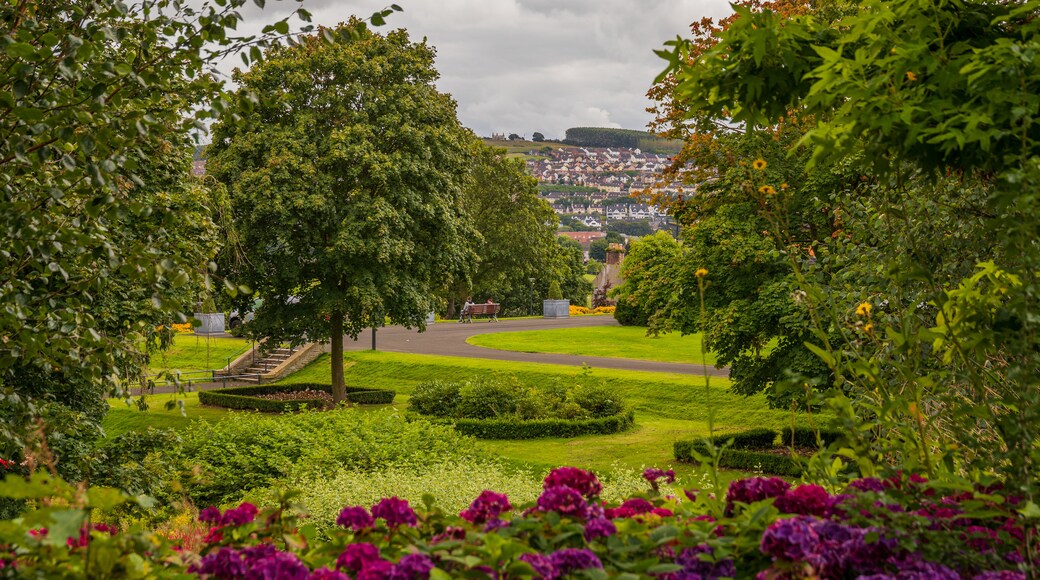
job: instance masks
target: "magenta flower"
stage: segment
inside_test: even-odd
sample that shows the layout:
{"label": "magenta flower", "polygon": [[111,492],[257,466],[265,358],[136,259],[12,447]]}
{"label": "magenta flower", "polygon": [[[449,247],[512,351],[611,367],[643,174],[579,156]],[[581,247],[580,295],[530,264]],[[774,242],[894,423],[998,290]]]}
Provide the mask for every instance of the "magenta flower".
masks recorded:
{"label": "magenta flower", "polygon": [[254,559],[250,564],[248,578],[287,580],[308,580],[311,575],[309,569],[298,558],[294,553],[275,551],[261,558]]}
{"label": "magenta flower", "polygon": [[418,553],[404,555],[393,569],[392,580],[424,580],[429,578],[431,570],[434,568],[434,563],[426,554]]}
{"label": "magenta flower", "polygon": [[734,561],[730,559],[715,562],[711,561],[714,551],[708,544],[703,544],[687,548],[675,559],[675,564],[682,566],[683,570],[675,578],[684,578],[713,579],[727,577],[732,577],[736,576]]}
{"label": "magenta flower", "polygon": [[803,561],[813,564],[817,564],[816,552],[820,539],[813,525],[814,519],[804,516],[799,516],[794,518],[777,520],[770,525],[763,534],[760,546],[761,551],[777,560],[793,561]]}
{"label": "magenta flower", "polygon": [[338,571],[332,570],[324,567],[313,570],[308,580],[350,580],[348,576]]}
{"label": "magenta flower", "polygon": [[236,508],[227,510],[220,519],[220,525],[225,526],[240,526],[253,521],[259,510],[254,504],[244,502]]}
{"label": "magenta flower", "polygon": [[790,484],[780,478],[763,478],[756,477],[733,481],[728,488],[726,499],[726,513],[731,514],[736,502],[749,504],[771,498],[777,498],[789,490]]}
{"label": "magenta flower", "polygon": [[642,473],[643,478],[656,487],[657,481],[660,479],[665,478],[666,483],[670,484],[675,482],[675,474],[674,470],[670,469],[666,471],[659,468],[648,468]]}
{"label": "magenta flower", "polygon": [[248,569],[239,552],[229,547],[221,547],[218,551],[203,556],[198,564],[191,565],[188,571],[195,574],[211,576],[217,578],[240,578],[245,576]]}
{"label": "magenta flower", "polygon": [[602,563],[594,553],[587,549],[565,548],[552,553],[549,557],[555,567],[561,575],[566,575],[575,571],[603,567]]}
{"label": "magenta flower", "polygon": [[394,573],[395,569],[393,564],[385,560],[378,560],[367,563],[357,574],[355,580],[394,580]]}
{"label": "magenta flower", "polygon": [[823,517],[827,514],[834,503],[834,499],[823,487],[811,484],[799,486],[777,498],[774,505],[781,513],[808,515]]}
{"label": "magenta flower", "polygon": [[617,533],[616,527],[611,520],[604,518],[589,519],[585,526],[584,536],[587,542],[596,538],[612,536]]}
{"label": "magenta flower", "polygon": [[210,506],[200,511],[198,518],[200,522],[208,523],[218,525],[221,518],[221,511],[214,506]]}
{"label": "magenta flower", "polygon": [[360,531],[374,527],[374,519],[364,507],[360,506],[347,506],[342,509],[336,521],[336,524],[345,528]]}
{"label": "magenta flower", "polygon": [[888,488],[883,481],[876,478],[868,477],[858,479],[851,482],[847,486],[849,490],[864,492],[883,492]]}
{"label": "magenta flower", "polygon": [[396,497],[384,498],[372,507],[371,513],[373,517],[384,519],[389,527],[396,527],[400,525],[417,526],[417,517],[407,501],[407,500]]}
{"label": "magenta flower", "polygon": [[501,514],[512,509],[512,507],[506,495],[493,492],[489,490],[485,490],[470,504],[469,508],[459,513],[460,517],[474,524],[482,524],[497,518]]}
{"label": "magenta flower", "polygon": [[630,498],[621,504],[620,508],[632,509],[635,514],[641,514],[650,513],[656,508],[653,504],[647,500],[642,498]]}
{"label": "magenta flower", "polygon": [[543,485],[543,489],[548,489],[552,487],[564,486],[578,491],[586,498],[597,496],[602,492],[602,485],[593,473],[588,471],[573,467],[559,467],[551,471],[544,480]]}
{"label": "magenta flower", "polygon": [[583,519],[587,517],[588,505],[580,492],[574,488],[563,486],[546,487],[537,500],[537,510],[544,512],[554,511],[562,515]]}
{"label": "magenta flower", "polygon": [[619,507],[617,508],[610,508],[605,510],[605,517],[609,519],[630,518],[640,513],[635,510],[627,507]]}
{"label": "magenta flower", "polygon": [[559,572],[551,559],[543,554],[535,553],[525,553],[517,559],[530,565],[538,576],[544,580],[554,580],[559,576]]}
{"label": "magenta flower", "polygon": [[340,570],[345,569],[353,572],[357,572],[370,563],[381,559],[379,550],[374,544],[361,542],[348,545],[337,559],[336,567]]}

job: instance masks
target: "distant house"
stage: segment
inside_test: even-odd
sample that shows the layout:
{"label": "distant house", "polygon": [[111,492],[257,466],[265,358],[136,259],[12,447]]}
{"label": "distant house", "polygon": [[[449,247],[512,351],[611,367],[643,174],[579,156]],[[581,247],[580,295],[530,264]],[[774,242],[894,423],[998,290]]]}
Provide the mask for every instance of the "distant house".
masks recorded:
{"label": "distant house", "polygon": [[565,236],[578,241],[586,252],[589,250],[591,242],[597,239],[601,239],[606,237],[606,232],[559,232],[559,235]]}

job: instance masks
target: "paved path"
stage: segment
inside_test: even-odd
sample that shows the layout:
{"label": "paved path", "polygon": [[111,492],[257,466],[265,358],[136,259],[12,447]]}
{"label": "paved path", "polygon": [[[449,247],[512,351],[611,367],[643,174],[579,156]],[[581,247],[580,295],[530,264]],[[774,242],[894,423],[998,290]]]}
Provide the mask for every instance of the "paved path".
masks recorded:
{"label": "paved path", "polygon": [[[495,323],[477,320],[470,324],[444,323],[429,325],[423,333],[397,326],[381,328],[376,333],[377,348],[381,351],[527,362],[547,363],[574,366],[589,365],[595,368],[605,368],[689,374],[702,374],[706,371],[713,376],[728,376],[728,369],[717,369],[712,366],[603,357],[505,351],[476,346],[467,343],[466,339],[474,335],[487,333],[599,326],[618,326],[617,320],[609,316],[581,316],[556,319],[537,318],[506,320]],[[357,342],[348,338],[343,342],[345,350],[369,350],[372,345],[372,330],[360,333]]]}

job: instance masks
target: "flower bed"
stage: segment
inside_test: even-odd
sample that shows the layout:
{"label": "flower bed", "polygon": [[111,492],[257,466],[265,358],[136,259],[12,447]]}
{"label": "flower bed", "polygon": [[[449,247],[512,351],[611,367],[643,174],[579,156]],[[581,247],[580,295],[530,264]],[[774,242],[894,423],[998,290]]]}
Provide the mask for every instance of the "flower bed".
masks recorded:
{"label": "flower bed", "polygon": [[[719,467],[738,469],[748,471],[759,471],[771,474],[795,477],[801,476],[803,472],[802,465],[790,456],[790,444],[797,449],[817,448],[817,433],[825,445],[840,438],[840,433],[832,431],[803,428],[797,428],[780,433],[770,429],[758,429],[732,434],[714,436],[713,443],[721,446],[733,441],[720,455]],[[698,462],[697,454],[706,454],[707,446],[703,440],[678,440],[673,445],[673,452],[676,460],[686,462]]]}
{"label": "flower bed", "polygon": [[458,419],[441,421],[451,424],[461,433],[483,439],[529,439],[551,437],[572,437],[591,434],[611,434],[624,431],[634,426],[634,413],[629,411],[612,416],[583,419],[562,419],[558,418],[525,420],[514,417],[509,417],[498,419]]}
{"label": "flower bed", "polygon": [[[199,392],[199,400],[201,404],[237,409],[244,409],[268,412],[281,412],[294,411],[303,408],[323,408],[331,406],[331,385],[316,383],[301,383],[288,385],[273,385],[236,387]],[[353,387],[347,386],[346,391],[346,400],[356,404],[391,404],[395,396],[394,391]],[[318,396],[306,398],[298,398],[292,394],[309,391],[327,393],[328,397]],[[268,398],[277,394],[280,398]]]}
{"label": "flower bed", "polygon": [[94,490],[87,494],[40,474],[31,483],[15,477],[0,485],[0,494],[63,500],[40,502],[41,508],[0,525],[0,566],[24,577],[80,576],[90,565],[97,575],[170,577],[188,573],[210,578],[371,579],[481,578],[650,577],[674,580],[689,578],[821,578],[1018,580],[1036,557],[1036,521],[1019,514],[1030,510],[1024,501],[993,486],[932,482],[918,476],[854,480],[836,495],[817,485],[792,486],[779,478],[751,478],[733,482],[723,497],[688,489],[681,498],[659,495],[658,482],[675,479],[673,472],[650,468],[644,473],[651,490],[618,503],[604,503],[599,496],[603,487],[593,473],[565,466],[549,473],[535,502],[514,506],[506,495],[485,490],[457,515],[442,512],[430,496],[419,509],[396,497],[383,498],[371,506],[343,506],[328,540],[321,540],[286,505],[261,511],[248,502],[224,511],[211,507],[202,510],[194,542],[185,541],[186,534],[118,530],[86,520],[89,508],[128,500],[114,491]]}

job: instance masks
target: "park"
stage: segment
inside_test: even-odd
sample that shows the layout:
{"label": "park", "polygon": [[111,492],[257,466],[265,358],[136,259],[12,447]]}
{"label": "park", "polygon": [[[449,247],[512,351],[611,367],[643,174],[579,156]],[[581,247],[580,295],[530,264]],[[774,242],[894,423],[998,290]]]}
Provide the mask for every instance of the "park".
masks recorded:
{"label": "park", "polygon": [[[719,19],[690,14],[688,32],[677,38],[641,38],[641,49],[659,56],[648,95],[651,133],[583,128],[575,136],[674,147],[652,185],[630,192],[631,204],[651,205],[669,226],[644,235],[567,236],[523,158],[538,153],[480,138],[460,120],[467,106],[442,89],[437,49],[427,36],[395,25],[407,6],[318,25],[305,7],[267,9],[261,0],[7,2],[0,58],[0,414],[0,578],[199,578],[400,579],[490,578],[1027,579],[1040,576],[1040,176],[1040,2],[871,2],[867,5],[737,2]],[[242,63],[226,79],[218,70],[229,56]],[[595,242],[606,264],[587,260]]]}

